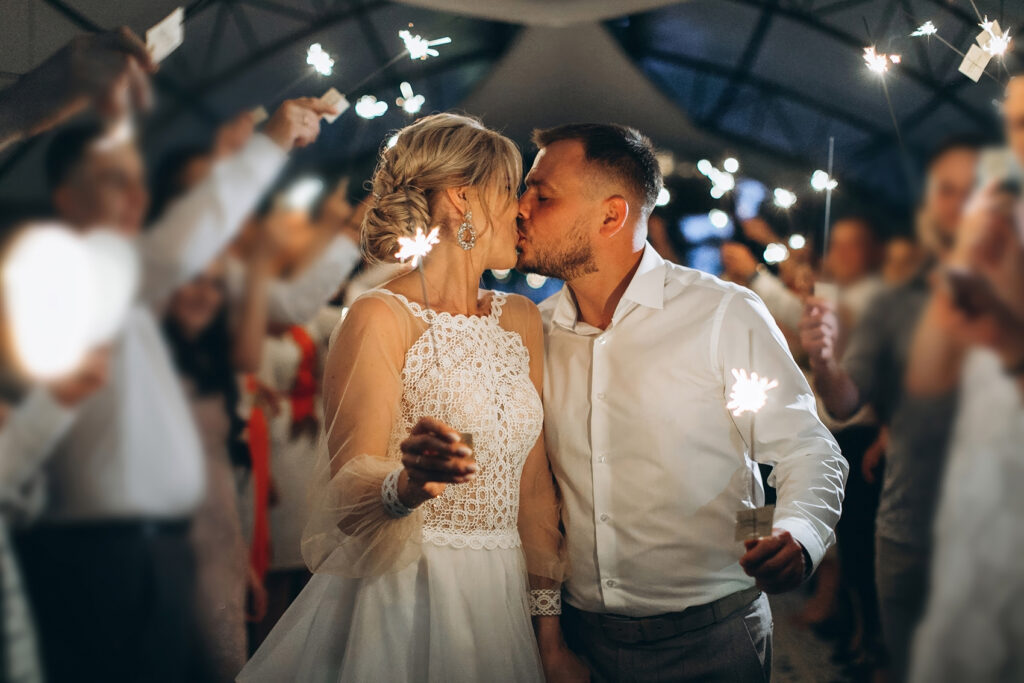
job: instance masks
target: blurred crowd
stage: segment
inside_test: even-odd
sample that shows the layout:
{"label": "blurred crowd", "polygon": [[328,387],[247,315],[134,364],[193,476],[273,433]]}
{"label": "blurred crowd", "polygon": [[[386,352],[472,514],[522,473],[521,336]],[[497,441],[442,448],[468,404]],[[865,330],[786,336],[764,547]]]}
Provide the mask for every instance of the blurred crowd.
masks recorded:
{"label": "blurred crowd", "polygon": [[[0,147],[56,128],[45,163],[54,218],[77,231],[110,230],[133,241],[141,262],[139,288],[116,338],[90,350],[73,372],[44,379],[26,378],[5,348],[0,437],[0,681],[132,680],[140,670],[167,681],[231,681],[309,577],[300,551],[307,483],[321,429],[320,365],[346,302],[393,276],[401,266],[368,267],[360,258],[361,208],[344,180],[313,204],[300,192],[272,192],[292,149],[316,143],[322,117],[335,111],[313,97],[286,101],[264,123],[245,112],[223,124],[207,145],[174,150],[148,175],[137,141],[118,125],[149,105],[150,58],[141,42],[125,29],[77,39],[0,94]],[[1024,168],[1024,80],[1012,80],[1004,104],[1007,148],[991,151],[968,139],[950,139],[929,158],[914,227],[884,240],[868,215],[842,215],[834,221],[820,261],[811,242],[771,269],[753,248],[784,240],[761,217],[742,221],[743,241],[722,245],[723,277],[753,289],[766,303],[816,390],[820,413],[852,465],[837,546],[818,571],[800,621],[836,641],[837,657],[864,680],[1024,680],[1024,576],[1017,566],[1024,553],[1021,440],[1024,436],[1024,221],[1017,168]],[[664,257],[682,261],[672,227],[654,218],[649,239]]]}

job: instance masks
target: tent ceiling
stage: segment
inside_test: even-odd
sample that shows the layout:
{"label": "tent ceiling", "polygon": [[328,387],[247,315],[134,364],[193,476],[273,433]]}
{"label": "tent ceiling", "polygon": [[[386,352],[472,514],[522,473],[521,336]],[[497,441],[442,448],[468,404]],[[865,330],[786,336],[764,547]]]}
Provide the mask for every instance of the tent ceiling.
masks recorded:
{"label": "tent ceiling", "polygon": [[[968,0],[614,0],[404,0],[194,0],[187,5],[186,44],[163,65],[158,83],[161,103],[147,129],[148,152],[156,156],[171,144],[197,141],[231,113],[269,101],[277,93],[316,93],[327,88],[326,81],[294,82],[303,73],[305,48],[320,41],[338,60],[332,83],[344,91],[398,52],[396,31],[411,22],[425,35],[451,35],[455,40],[436,60],[395,63],[360,90],[393,101],[400,81],[408,80],[427,97],[427,110],[463,109],[505,129],[522,143],[531,127],[581,118],[630,122],[649,132],[658,144],[684,155],[741,154],[745,167],[770,180],[806,178],[806,171],[823,164],[827,137],[837,137],[837,172],[852,185],[896,202],[907,202],[905,161],[916,162],[944,136],[954,133],[993,134],[998,121],[992,102],[1001,86],[989,77],[976,85],[956,72],[958,57],[938,42],[906,37],[916,24],[930,18],[951,42],[965,48],[979,29]],[[140,33],[167,14],[180,0],[111,3],[104,0],[5,0],[0,31],[0,83],[36,64],[78,32],[126,23]],[[409,119],[395,107],[383,118],[366,122],[350,114],[326,130],[323,142],[297,160],[333,171],[366,167],[382,138]],[[0,202],[38,200],[42,141],[0,155]],[[885,77],[906,154],[901,154],[880,79],[865,69],[860,55],[869,31],[881,51],[902,53],[903,62]],[[976,0],[980,10],[1019,33],[1024,12],[1019,3]],[[1012,59],[1020,64],[1021,46]]]}

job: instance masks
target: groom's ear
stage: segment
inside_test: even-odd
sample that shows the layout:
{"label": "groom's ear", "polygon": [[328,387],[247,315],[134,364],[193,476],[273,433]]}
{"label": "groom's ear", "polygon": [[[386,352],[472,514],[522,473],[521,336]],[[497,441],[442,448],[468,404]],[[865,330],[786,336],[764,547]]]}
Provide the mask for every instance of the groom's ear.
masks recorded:
{"label": "groom's ear", "polygon": [[445,189],[445,195],[450,207],[456,211],[458,216],[463,216],[469,209],[469,187],[453,187]]}
{"label": "groom's ear", "polygon": [[601,227],[599,231],[600,235],[604,237],[611,237],[618,233],[626,223],[629,215],[629,205],[625,198],[620,195],[615,195],[610,197],[603,202],[604,213]]}

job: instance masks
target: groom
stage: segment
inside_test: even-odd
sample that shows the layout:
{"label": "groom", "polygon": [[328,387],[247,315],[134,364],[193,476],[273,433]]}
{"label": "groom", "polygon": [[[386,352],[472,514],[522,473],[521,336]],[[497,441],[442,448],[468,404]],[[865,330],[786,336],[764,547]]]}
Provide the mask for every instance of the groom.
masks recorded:
{"label": "groom", "polygon": [[[765,594],[792,590],[809,576],[831,543],[840,511],[847,466],[833,437],[819,421],[811,391],[763,303],[748,290],[664,261],[646,241],[647,221],[663,182],[650,140],[634,129],[613,125],[579,124],[534,132],[538,152],[519,209],[519,269],[562,279],[567,286],[541,305],[546,334],[545,425],[549,456],[562,493],[572,576],[565,583],[564,628],[570,647],[588,663],[596,680],[769,680],[771,669],[771,615]],[[736,511],[763,504],[763,488],[755,461],[775,466],[769,481],[778,492],[772,534],[757,540],[734,541]],[[736,368],[777,380],[752,426],[750,412],[736,418],[727,408]]]}

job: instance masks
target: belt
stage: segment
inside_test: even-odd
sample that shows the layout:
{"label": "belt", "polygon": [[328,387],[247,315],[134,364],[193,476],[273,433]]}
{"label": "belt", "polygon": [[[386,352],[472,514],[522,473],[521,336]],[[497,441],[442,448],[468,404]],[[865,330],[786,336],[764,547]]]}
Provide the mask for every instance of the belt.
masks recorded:
{"label": "belt", "polygon": [[761,593],[755,586],[724,597],[711,603],[691,607],[679,612],[641,618],[586,612],[566,604],[566,612],[578,616],[582,621],[590,626],[601,630],[608,639],[629,644],[661,640],[704,628],[725,619],[740,609],[746,607],[760,597]]}

